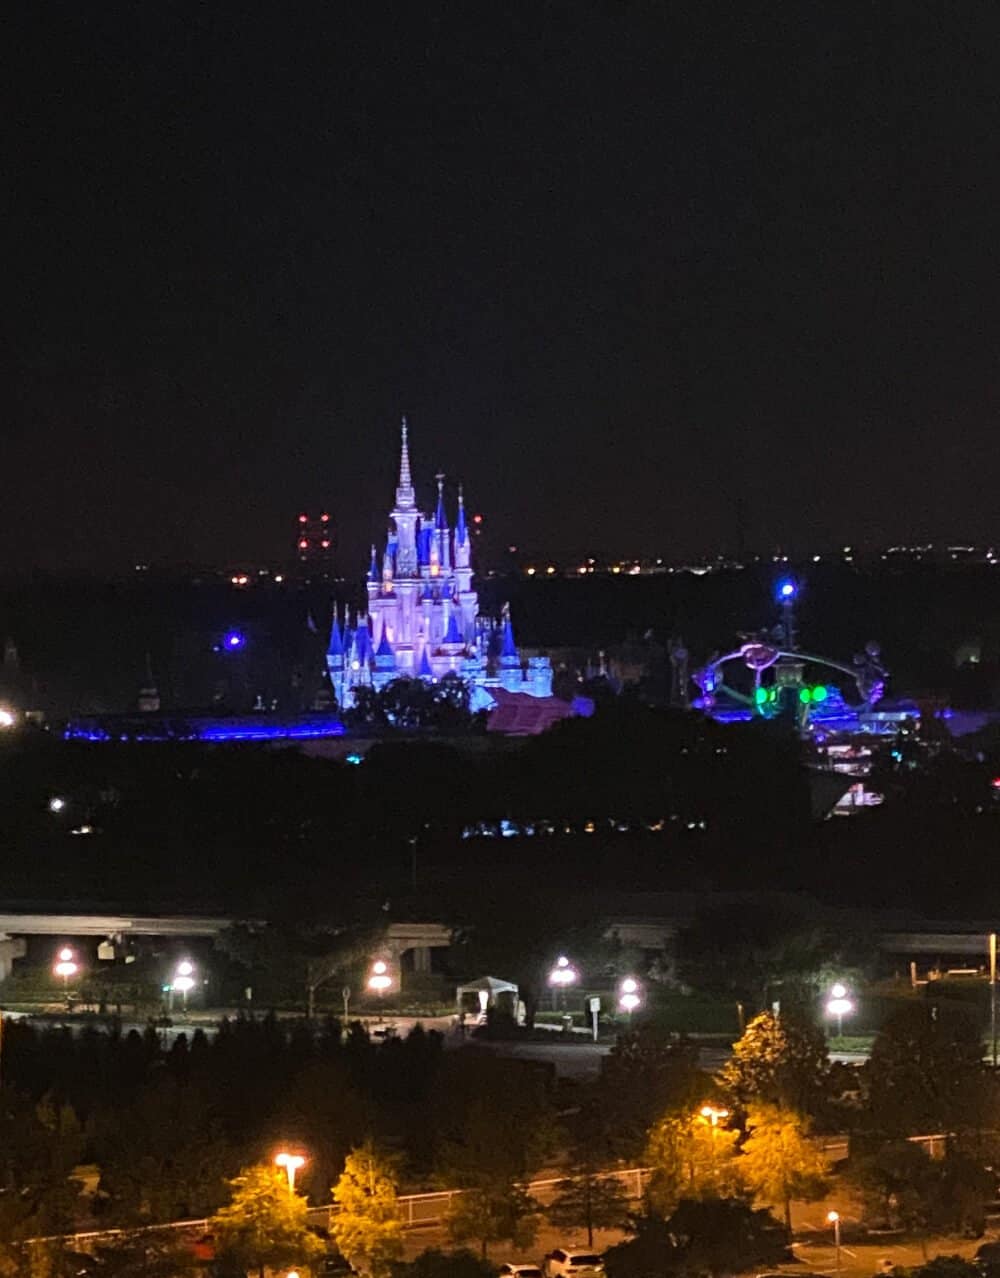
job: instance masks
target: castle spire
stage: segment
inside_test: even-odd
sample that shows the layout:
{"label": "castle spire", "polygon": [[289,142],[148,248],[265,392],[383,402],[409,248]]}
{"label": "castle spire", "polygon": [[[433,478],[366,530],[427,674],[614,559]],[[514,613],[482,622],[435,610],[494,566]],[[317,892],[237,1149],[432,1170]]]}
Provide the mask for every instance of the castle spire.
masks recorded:
{"label": "castle spire", "polygon": [[379,580],[379,574],[377,565],[376,548],[374,542],[371,547],[370,565],[367,580],[371,583],[377,583]]}
{"label": "castle spire", "polygon": [[435,527],[439,532],[447,530],[447,523],[444,505],[444,499],[443,492],[445,477],[443,473],[439,472],[435,477],[437,482],[438,496],[435,518]]}
{"label": "castle spire", "polygon": [[456,525],[455,536],[456,545],[465,545],[468,541],[468,533],[465,515],[463,486],[460,484],[458,488],[458,513]]}
{"label": "castle spire", "polygon": [[401,421],[401,448],[400,457],[399,480],[396,492],[396,505],[401,510],[408,510],[415,506],[415,495],[412,480],[408,447],[408,425],[405,415]]}

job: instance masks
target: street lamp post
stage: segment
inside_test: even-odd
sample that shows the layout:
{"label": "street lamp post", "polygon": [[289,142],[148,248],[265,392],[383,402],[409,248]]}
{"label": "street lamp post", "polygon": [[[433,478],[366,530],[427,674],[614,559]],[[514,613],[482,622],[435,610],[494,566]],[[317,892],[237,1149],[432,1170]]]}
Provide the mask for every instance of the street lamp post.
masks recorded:
{"label": "street lamp post", "polygon": [[713,1175],[717,1179],[718,1173],[716,1143],[716,1133],[720,1121],[729,1117],[729,1110],[723,1107],[717,1107],[706,1103],[699,1109],[699,1116],[710,1125],[711,1133],[711,1152]]}
{"label": "street lamp post", "polygon": [[188,994],[195,984],[194,971],[194,965],[188,960],[182,960],[177,967],[170,987],[171,997],[171,1009],[173,1005],[173,995],[175,991],[181,992],[184,1012],[187,1010],[187,1000]]}
{"label": "street lamp post", "polygon": [[839,1212],[832,1210],[827,1213],[827,1220],[833,1227],[835,1251],[835,1265],[838,1275],[841,1269],[841,1242],[840,1219]]}
{"label": "street lamp post", "polygon": [[552,999],[553,1011],[557,1010],[559,996],[562,991],[577,981],[578,973],[565,955],[560,955],[548,976],[548,983],[552,991]]}
{"label": "street lamp post", "polygon": [[58,960],[54,968],[55,973],[63,978],[64,996],[68,1004],[68,979],[77,973],[79,966],[75,960],[74,952],[71,947],[65,946],[58,951]]}
{"label": "street lamp post", "polygon": [[367,988],[377,994],[379,1003],[379,1020],[383,1020],[382,1002],[384,994],[392,985],[392,979],[388,969],[388,964],[385,960],[379,959],[372,963],[371,973],[367,981]]}
{"label": "street lamp post", "polygon": [[848,996],[848,989],[842,982],[837,982],[831,987],[829,1000],[826,1005],[826,1011],[829,1016],[835,1016],[837,1021],[837,1038],[843,1038],[843,1017],[854,1011],[854,1004]]}
{"label": "street lamp post", "polygon": [[275,1157],[275,1164],[284,1168],[287,1177],[289,1192],[294,1194],[296,1173],[304,1165],[306,1160],[304,1156],[283,1151]]}
{"label": "street lamp post", "polygon": [[642,1001],[641,989],[638,981],[633,977],[626,977],[620,982],[618,1003],[620,1008],[627,1013],[630,1026],[633,1012],[641,1005]]}

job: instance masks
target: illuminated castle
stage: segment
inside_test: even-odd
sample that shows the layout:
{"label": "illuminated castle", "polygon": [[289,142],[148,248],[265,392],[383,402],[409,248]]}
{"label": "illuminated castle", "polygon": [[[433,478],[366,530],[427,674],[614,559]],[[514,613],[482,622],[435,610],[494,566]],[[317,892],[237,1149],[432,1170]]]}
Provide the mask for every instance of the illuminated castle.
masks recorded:
{"label": "illuminated castle", "polygon": [[351,705],[358,686],[383,687],[398,677],[437,681],[451,673],[469,684],[473,710],[492,706],[491,687],[540,697],[551,696],[552,671],[548,657],[532,657],[524,668],[506,608],[501,624],[480,616],[470,559],[471,548],[461,489],[453,529],[445,510],[444,475],[437,475],[437,503],[433,518],[419,509],[411,474],[406,421],[404,417],[398,483],[381,565],[374,545],[367,579],[368,609],[351,625],[346,617],[343,629],[335,615],[326,660],[335,695],[342,708]]}

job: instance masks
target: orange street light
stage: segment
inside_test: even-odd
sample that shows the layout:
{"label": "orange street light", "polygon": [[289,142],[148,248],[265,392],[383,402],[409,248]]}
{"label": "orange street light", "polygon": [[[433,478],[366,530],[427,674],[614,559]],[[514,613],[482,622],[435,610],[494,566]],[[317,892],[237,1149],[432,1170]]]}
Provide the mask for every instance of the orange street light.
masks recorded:
{"label": "orange street light", "polygon": [[305,1164],[306,1159],[301,1155],[293,1154],[283,1151],[276,1156],[275,1163],[285,1169],[290,1193],[294,1193],[295,1179],[297,1171]]}
{"label": "orange street light", "polygon": [[836,1261],[836,1270],[839,1275],[841,1268],[841,1241],[840,1218],[839,1212],[832,1210],[827,1213],[827,1222],[833,1225]]}

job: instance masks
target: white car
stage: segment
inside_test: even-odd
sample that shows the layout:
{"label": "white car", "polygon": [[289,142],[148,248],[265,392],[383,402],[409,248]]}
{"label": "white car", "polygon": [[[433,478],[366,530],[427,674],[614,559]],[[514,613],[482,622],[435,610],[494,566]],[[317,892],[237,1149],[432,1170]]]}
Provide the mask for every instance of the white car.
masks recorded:
{"label": "white car", "polygon": [[569,1252],[563,1249],[557,1248],[544,1257],[542,1267],[546,1278],[604,1278],[604,1258],[596,1253],[579,1251]]}
{"label": "white car", "polygon": [[499,1278],[543,1278],[542,1271],[537,1265],[529,1264],[508,1263],[502,1265],[499,1270]]}

